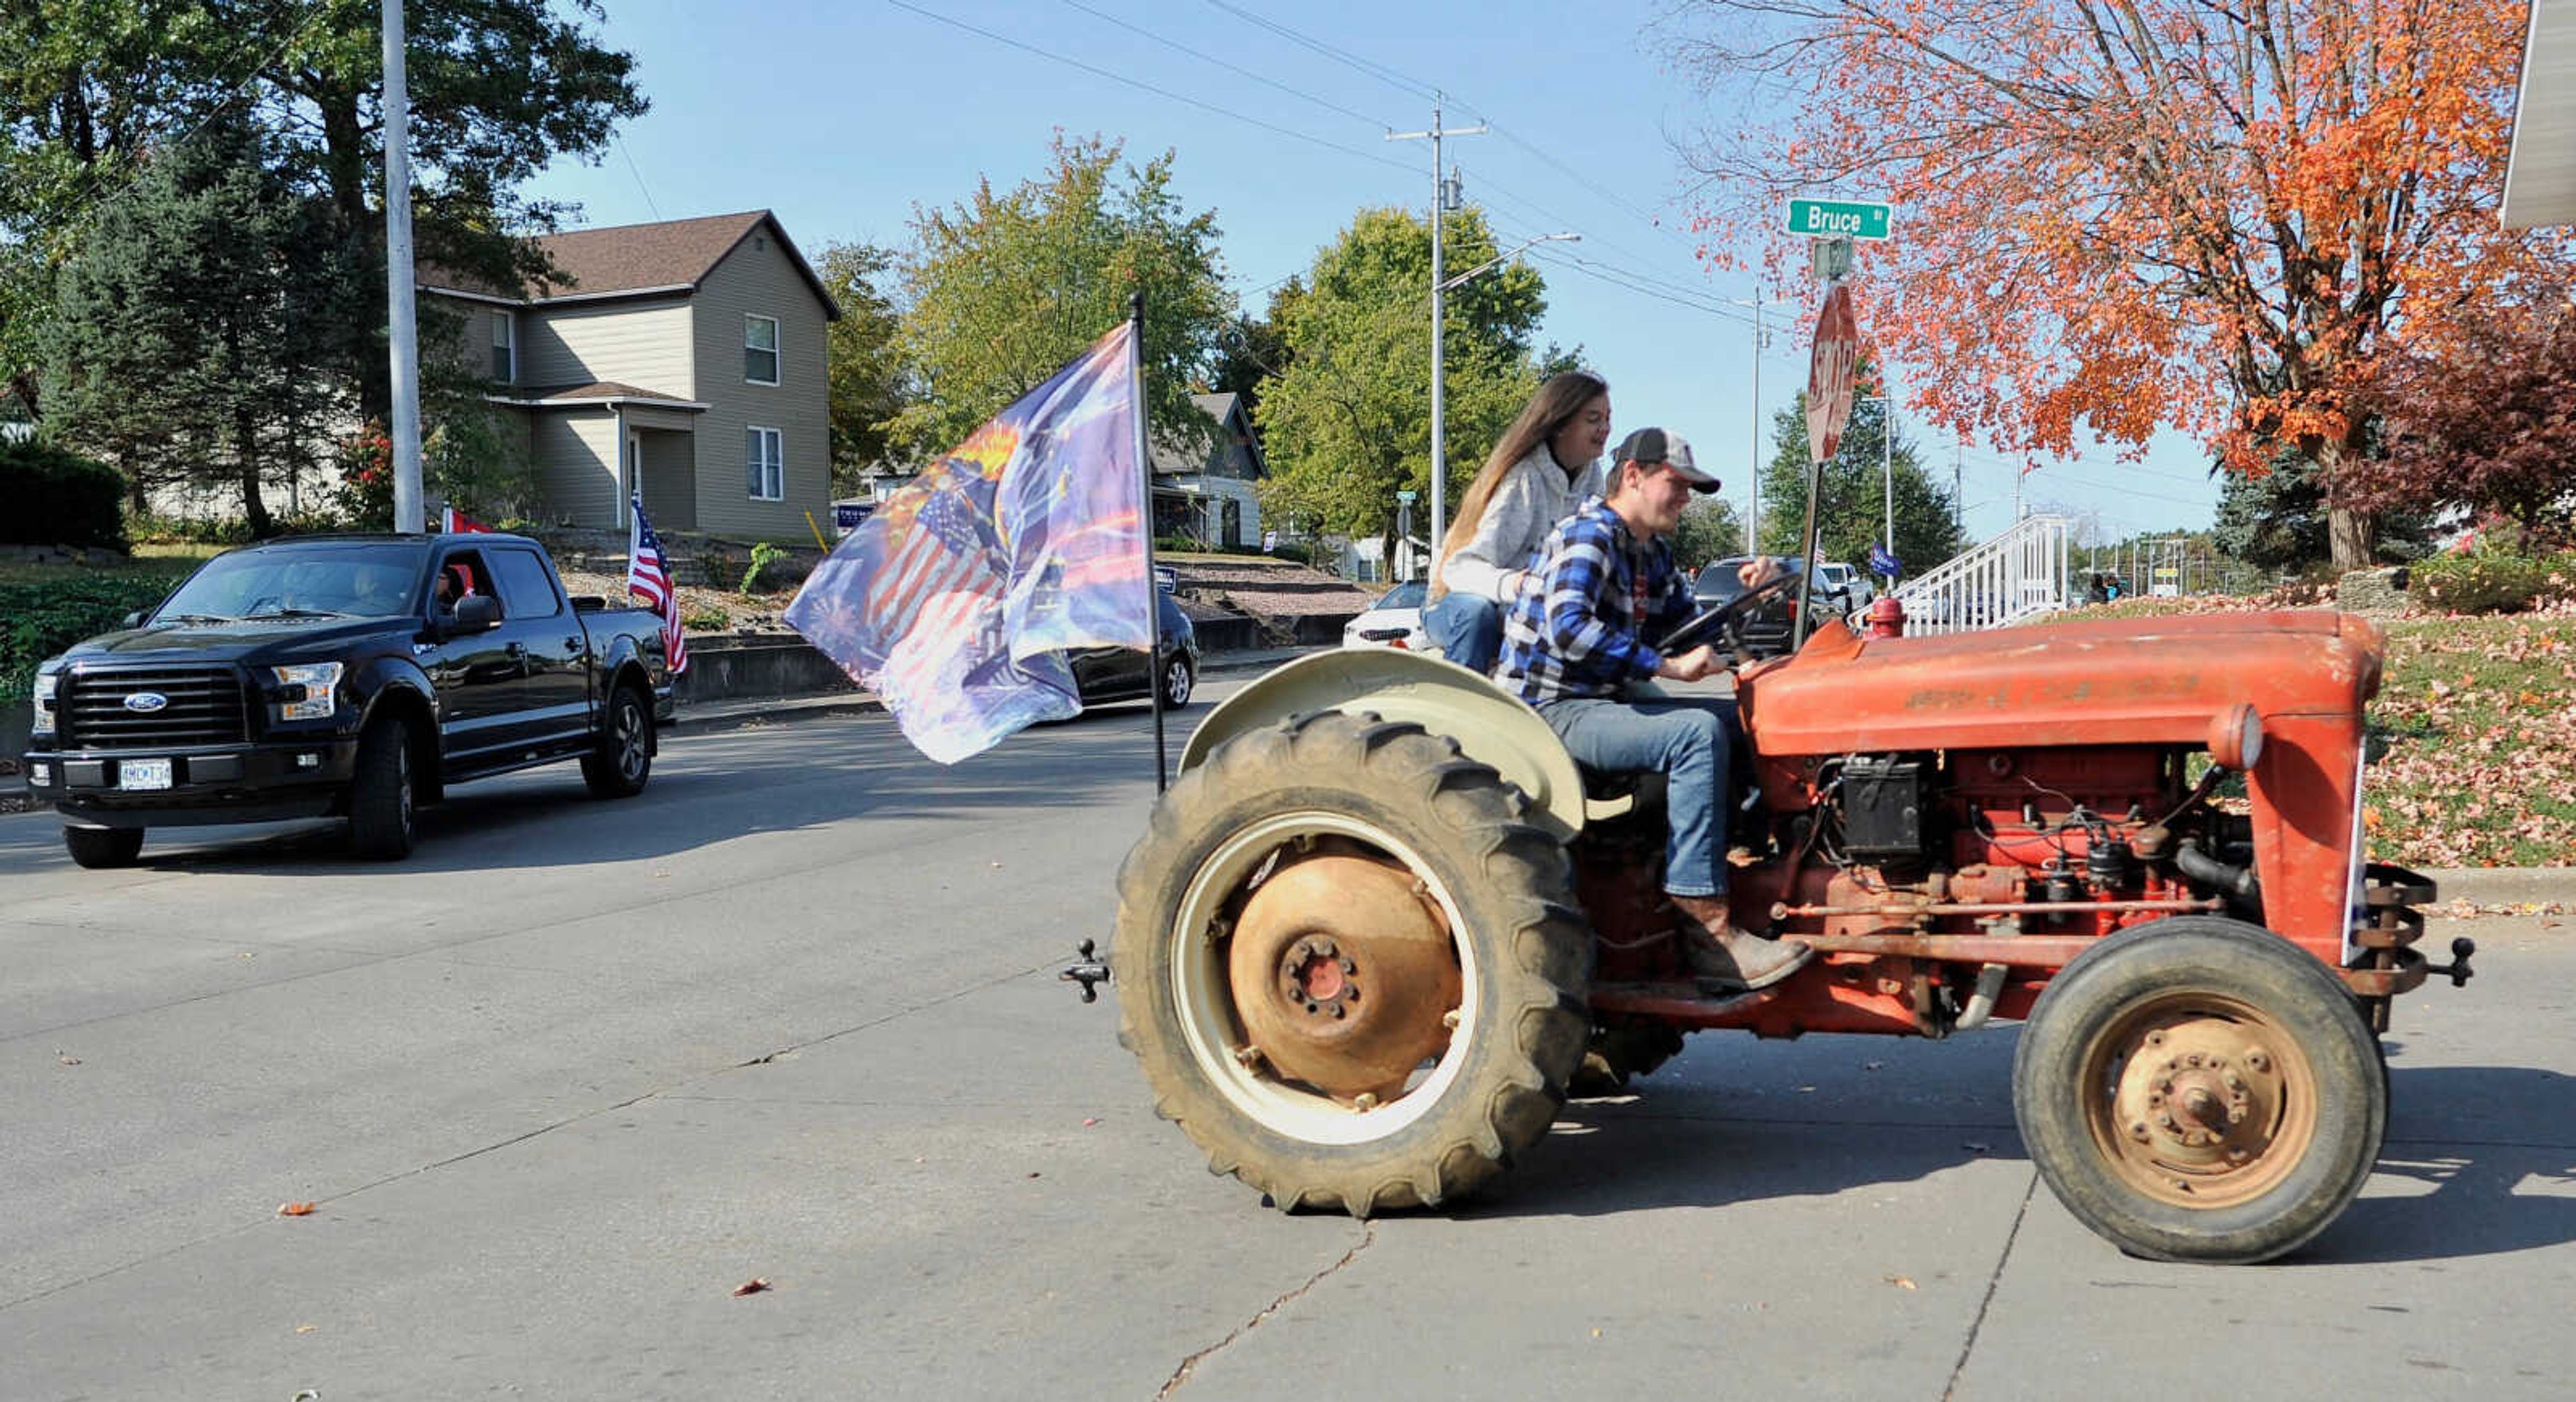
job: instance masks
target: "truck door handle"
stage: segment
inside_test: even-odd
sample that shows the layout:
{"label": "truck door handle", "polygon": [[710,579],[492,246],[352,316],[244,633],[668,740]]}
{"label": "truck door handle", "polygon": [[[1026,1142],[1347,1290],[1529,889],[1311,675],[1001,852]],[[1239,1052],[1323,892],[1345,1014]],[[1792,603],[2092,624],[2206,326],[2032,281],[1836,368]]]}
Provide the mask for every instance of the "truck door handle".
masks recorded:
{"label": "truck door handle", "polygon": [[523,658],[526,654],[526,648],[523,642],[514,641],[507,644],[506,649],[507,654],[514,658]]}

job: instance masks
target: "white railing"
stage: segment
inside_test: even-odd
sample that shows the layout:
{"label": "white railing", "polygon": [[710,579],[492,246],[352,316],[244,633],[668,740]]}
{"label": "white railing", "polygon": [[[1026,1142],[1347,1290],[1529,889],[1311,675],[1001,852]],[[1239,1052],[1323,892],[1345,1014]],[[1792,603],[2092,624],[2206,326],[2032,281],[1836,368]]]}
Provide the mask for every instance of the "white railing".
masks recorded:
{"label": "white railing", "polygon": [[2069,519],[2041,514],[2022,519],[2005,532],[1953,558],[1895,591],[1905,610],[1907,635],[1945,634],[2004,625],[2069,607]]}

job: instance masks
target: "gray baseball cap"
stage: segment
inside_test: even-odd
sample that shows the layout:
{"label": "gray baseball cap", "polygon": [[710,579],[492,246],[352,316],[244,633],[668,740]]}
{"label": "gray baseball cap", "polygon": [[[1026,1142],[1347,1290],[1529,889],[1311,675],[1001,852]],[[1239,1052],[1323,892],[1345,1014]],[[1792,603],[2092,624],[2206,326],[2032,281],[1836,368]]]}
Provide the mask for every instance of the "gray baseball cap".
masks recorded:
{"label": "gray baseball cap", "polygon": [[1717,491],[1722,486],[1719,478],[1696,467],[1692,451],[1686,440],[1663,429],[1650,427],[1636,430],[1620,442],[1610,455],[1613,466],[1632,461],[1647,466],[1669,466],[1688,483],[1694,492],[1705,494]]}

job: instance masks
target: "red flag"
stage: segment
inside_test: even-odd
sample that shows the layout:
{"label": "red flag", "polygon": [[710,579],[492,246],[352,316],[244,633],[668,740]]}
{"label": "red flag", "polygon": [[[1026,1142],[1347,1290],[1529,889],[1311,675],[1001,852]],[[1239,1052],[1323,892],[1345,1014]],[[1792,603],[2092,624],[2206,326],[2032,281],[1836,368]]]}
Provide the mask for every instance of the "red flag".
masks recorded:
{"label": "red flag", "polygon": [[494,533],[494,529],[451,506],[443,511],[442,530],[447,533]]}

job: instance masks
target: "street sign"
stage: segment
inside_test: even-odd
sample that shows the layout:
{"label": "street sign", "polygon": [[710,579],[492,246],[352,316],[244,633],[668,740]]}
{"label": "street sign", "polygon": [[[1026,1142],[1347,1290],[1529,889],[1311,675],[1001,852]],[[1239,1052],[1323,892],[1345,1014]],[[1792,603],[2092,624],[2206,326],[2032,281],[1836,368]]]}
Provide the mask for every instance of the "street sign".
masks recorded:
{"label": "street sign", "polygon": [[1833,237],[1884,240],[1890,236],[1891,206],[1882,203],[1794,198],[1787,202],[1787,229],[1791,234],[1825,238]]}
{"label": "street sign", "polygon": [[1810,381],[1807,393],[1807,420],[1812,462],[1820,464],[1833,457],[1851,412],[1858,351],[1858,335],[1848,286],[1837,283],[1829,291],[1819,316],[1811,359]]}
{"label": "street sign", "polygon": [[1408,489],[1401,489],[1396,493],[1397,499],[1400,503],[1410,503],[1416,500],[1417,493]]}

